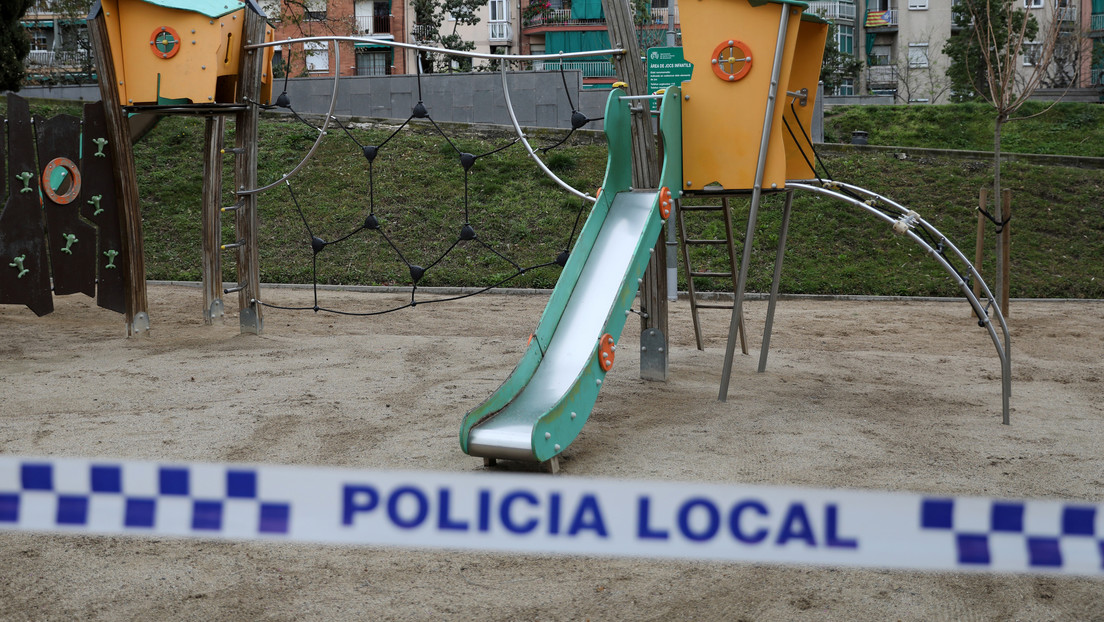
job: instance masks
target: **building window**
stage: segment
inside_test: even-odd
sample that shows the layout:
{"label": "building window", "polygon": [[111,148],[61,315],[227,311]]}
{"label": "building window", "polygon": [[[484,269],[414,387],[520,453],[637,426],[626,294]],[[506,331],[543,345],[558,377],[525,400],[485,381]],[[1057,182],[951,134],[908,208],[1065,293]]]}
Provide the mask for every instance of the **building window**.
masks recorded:
{"label": "building window", "polygon": [[1041,43],[1033,42],[1024,42],[1022,49],[1022,61],[1024,66],[1034,66],[1038,60],[1042,45]]}
{"label": "building window", "polygon": [[841,53],[849,55],[854,55],[853,41],[854,39],[854,26],[839,25],[837,28],[836,39],[838,49]]}
{"label": "building window", "polygon": [[304,46],[306,57],[306,67],[309,72],[329,72],[329,47],[327,43],[323,42],[305,42]]}
{"label": "building window", "polygon": [[385,50],[373,50],[371,51],[357,52],[356,57],[356,72],[358,76],[381,76],[390,74],[389,59],[389,53]]}
{"label": "building window", "polygon": [[834,95],[839,96],[852,96],[855,94],[854,89],[854,78],[842,78],[840,84],[836,87]]}
{"label": "building window", "polygon": [[910,68],[925,68],[929,66],[928,49],[928,43],[909,43],[908,50],[908,64]]}
{"label": "building window", "polygon": [[1024,0],[1024,8],[1042,8],[1044,5],[1044,0]]}
{"label": "building window", "polygon": [[305,4],[305,14],[304,18],[309,21],[322,21],[326,19],[327,11],[327,0],[308,0]]}
{"label": "building window", "polygon": [[908,0],[908,10],[928,10],[928,0]]}
{"label": "building window", "polygon": [[48,38],[45,33],[37,32],[33,32],[31,36],[32,50],[37,51],[43,51],[48,49]]}
{"label": "building window", "polygon": [[874,66],[887,66],[893,64],[892,45],[874,45],[871,49],[871,58]]}

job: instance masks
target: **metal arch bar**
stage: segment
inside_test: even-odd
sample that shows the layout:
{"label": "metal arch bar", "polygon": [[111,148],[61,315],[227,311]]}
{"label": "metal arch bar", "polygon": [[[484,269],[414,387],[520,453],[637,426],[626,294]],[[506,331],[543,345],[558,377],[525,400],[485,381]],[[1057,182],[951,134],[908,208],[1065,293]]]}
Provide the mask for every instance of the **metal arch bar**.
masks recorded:
{"label": "metal arch bar", "polygon": [[665,95],[659,94],[649,94],[647,95],[628,95],[620,96],[617,98],[621,101],[630,100],[662,100]]}
{"label": "metal arch bar", "polygon": [[[987,328],[996,349],[1001,363],[1002,379],[1002,423],[1006,425],[1010,423],[1009,410],[1010,406],[1011,378],[1009,343],[1009,335],[1006,323],[998,305],[993,305],[995,314],[1002,329],[1004,338],[1002,343],[988,315],[969,285],[949,263],[922,238],[917,235],[909,228],[906,235],[925,249],[953,277],[978,316],[980,322]],[[790,182],[788,187],[812,192],[835,198],[865,210],[873,215],[890,224],[898,221],[866,204],[853,198],[826,188],[818,186]],[[920,220],[926,229],[936,235],[951,248],[964,260],[966,259],[949,240],[928,223]],[[994,300],[992,293],[973,267],[967,260],[966,265],[970,266],[970,273],[978,280],[990,301]],[[840,184],[863,192],[869,195],[875,194],[857,187],[844,184]]]}
{"label": "metal arch bar", "polygon": [[[327,130],[335,109],[341,63],[340,58],[340,48],[335,41],[334,46],[335,59],[334,80],[329,109],[323,124],[314,143],[301,161],[290,171],[277,180],[267,185],[252,189],[241,189],[235,193],[239,196],[246,196],[256,194],[272,188],[286,181],[300,170],[310,159],[318,147]],[[246,49],[259,46],[246,46]]]}
{"label": "metal arch bar", "polygon": [[557,176],[547,167],[533,149],[522,131],[513,108],[507,80],[507,63],[502,63],[500,70],[506,106],[513,126],[528,154],[535,162],[539,168],[559,186],[583,200],[595,203],[597,199],[572,187]]}
{"label": "metal arch bar", "polygon": [[620,48],[575,52],[563,52],[552,54],[530,55],[506,54],[494,54],[470,51],[455,50],[368,37],[330,35],[324,36],[305,37],[286,39],[259,43],[242,46],[247,50],[302,42],[325,41],[350,41],[433,52],[456,56],[494,60],[528,61],[535,60],[552,60],[564,58],[583,58],[592,56],[623,55],[626,51]]}

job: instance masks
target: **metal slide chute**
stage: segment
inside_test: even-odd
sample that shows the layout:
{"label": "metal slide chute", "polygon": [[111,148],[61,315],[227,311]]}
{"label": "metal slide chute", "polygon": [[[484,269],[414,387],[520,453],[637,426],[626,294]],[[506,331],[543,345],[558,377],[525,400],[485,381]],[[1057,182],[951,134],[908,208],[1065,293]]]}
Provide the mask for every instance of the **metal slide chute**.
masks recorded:
{"label": "metal slide chute", "polygon": [[[1002,389],[1002,419],[1004,424],[1009,424],[1009,413],[1011,388],[1010,343],[1008,327],[994,296],[971,262],[954,244],[917,213],[888,198],[857,186],[836,181],[825,180],[819,185],[809,183],[787,182],[787,188],[808,191],[837,199],[859,208],[891,225],[896,233],[909,238],[919,245],[951,275],[973,309],[980,325],[986,328],[994,344],[1001,363]],[[770,328],[779,272],[776,266],[775,275],[767,321],[767,332]],[[988,303],[983,305],[971,288],[971,280],[978,283]],[[760,360],[760,372],[765,366],[766,347]],[[947,257],[948,252],[957,261],[954,265]],[[769,336],[765,333],[764,340],[769,343]],[[917,234],[920,229],[925,235]],[[993,318],[988,314],[991,308]]]}
{"label": "metal slide chute", "polygon": [[[668,192],[631,189],[630,102],[622,89],[613,89],[607,102],[605,124],[609,153],[603,189],[571,253],[522,360],[499,389],[483,403],[465,415],[460,432],[461,448],[473,456],[543,462],[556,458],[579,434],[591,411],[608,369],[601,352],[612,355],[608,340],[617,341],[662,227]],[[664,96],[659,128],[667,145],[660,186],[677,189],[682,185],[680,89],[671,87]]]}

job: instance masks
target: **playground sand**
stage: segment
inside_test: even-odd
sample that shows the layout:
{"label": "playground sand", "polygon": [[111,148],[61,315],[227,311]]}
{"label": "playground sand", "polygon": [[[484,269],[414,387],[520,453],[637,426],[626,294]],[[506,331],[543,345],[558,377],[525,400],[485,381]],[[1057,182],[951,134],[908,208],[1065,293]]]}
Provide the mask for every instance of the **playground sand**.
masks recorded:
{"label": "playground sand", "polygon": [[[736,357],[729,401],[716,401],[728,314],[706,310],[706,351],[695,350],[687,302],[672,305],[670,380],[654,384],[638,379],[637,326],[631,321],[591,420],[563,458],[565,476],[799,485],[951,494],[1102,501],[1104,488],[1104,303],[1014,302],[1011,319],[1014,380],[1012,426],[1001,426],[999,364],[991,341],[962,302],[837,302],[783,300],[779,305],[767,372],[755,372],[766,303],[746,303],[753,355]],[[466,472],[482,471],[482,462],[459,451],[457,435],[461,415],[493,391],[515,365],[547,299],[541,296],[488,295],[366,319],[266,310],[264,337],[239,336],[236,314],[211,328],[202,325],[200,289],[153,285],[149,291],[153,330],[150,339],[124,339],[121,316],[95,308],[79,295],[58,299],[55,313],[42,318],[16,307],[0,307],[0,451],[9,454],[221,462],[225,461]],[[3,534],[0,538],[0,619],[541,620],[1099,620],[1104,619],[1104,582],[1086,579],[421,551],[182,540]],[[329,305],[374,310],[400,302],[403,296],[325,292]],[[307,291],[266,290],[270,303],[310,304]]]}

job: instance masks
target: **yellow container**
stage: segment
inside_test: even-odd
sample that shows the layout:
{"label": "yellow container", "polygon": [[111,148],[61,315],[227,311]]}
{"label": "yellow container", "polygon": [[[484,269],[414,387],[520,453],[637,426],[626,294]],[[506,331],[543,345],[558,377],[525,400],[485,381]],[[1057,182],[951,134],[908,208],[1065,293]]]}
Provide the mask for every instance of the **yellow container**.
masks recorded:
{"label": "yellow container", "polygon": [[[136,0],[101,0],[102,7],[117,77],[120,100],[126,105],[145,105],[234,103],[237,92],[237,77],[242,49],[242,27],[247,7],[239,1],[218,1],[218,8],[207,8],[213,3],[200,1],[189,3]],[[262,73],[262,103],[271,98],[272,79],[271,64],[272,48],[264,48],[264,63]],[[198,10],[175,8],[172,4],[186,4]],[[265,41],[272,41],[272,28],[266,28]]]}
{"label": "yellow container", "polygon": [[767,109],[771,74],[777,46],[780,21],[788,20],[780,65],[779,96],[775,102],[763,186],[783,188],[786,177],[786,156],[783,142],[782,109],[785,103],[784,88],[790,82],[790,68],[798,38],[798,25],[806,3],[789,0],[686,0],[679,4],[684,44],[684,57],[695,66],[693,80],[683,83],[683,124],[684,190],[703,190],[707,185],[718,184],[726,190],[752,190]]}

